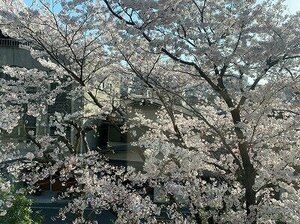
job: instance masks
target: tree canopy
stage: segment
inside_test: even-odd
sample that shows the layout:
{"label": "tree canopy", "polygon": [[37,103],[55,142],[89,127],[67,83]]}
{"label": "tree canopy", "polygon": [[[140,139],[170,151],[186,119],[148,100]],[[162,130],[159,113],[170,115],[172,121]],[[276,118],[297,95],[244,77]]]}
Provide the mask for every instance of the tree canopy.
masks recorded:
{"label": "tree canopy", "polygon": [[[51,136],[47,133],[34,133],[24,125],[27,141],[26,148],[30,150],[24,160],[24,150],[16,151],[18,143],[9,142],[1,146],[3,161],[12,158],[21,158],[8,167],[16,179],[26,181],[32,188],[39,180],[58,172],[63,180],[73,177],[77,183],[66,190],[64,197],[70,197],[71,203],[60,213],[63,218],[68,211],[78,214],[77,222],[83,222],[83,211],[89,207],[96,211],[111,210],[117,217],[117,223],[156,223],[161,215],[175,223],[298,223],[300,207],[300,159],[298,151],[300,144],[300,98],[299,66],[300,52],[300,13],[288,15],[283,1],[227,0],[100,0],[76,1],[58,0],[53,2],[38,0],[31,5],[3,3],[0,13],[0,28],[3,33],[24,43],[24,47],[40,64],[41,68],[26,68],[4,66],[5,78],[1,78],[1,110],[0,127],[2,132],[11,132],[27,116],[33,116],[42,121],[58,97],[63,93],[77,105],[69,111],[55,111],[45,123],[55,128],[55,135]],[[131,136],[131,145],[136,147],[144,162],[143,169],[139,171],[132,167],[121,167],[110,164],[102,150],[90,148],[87,135],[96,130],[93,121],[104,120],[116,125]],[[141,107],[153,104],[153,116],[149,116],[142,110],[135,109],[130,102],[141,102]],[[146,188],[153,188],[160,196],[150,197]],[[66,134],[69,129],[74,133],[71,141]],[[29,86],[36,91],[28,91]],[[139,87],[141,94],[135,92]]]}

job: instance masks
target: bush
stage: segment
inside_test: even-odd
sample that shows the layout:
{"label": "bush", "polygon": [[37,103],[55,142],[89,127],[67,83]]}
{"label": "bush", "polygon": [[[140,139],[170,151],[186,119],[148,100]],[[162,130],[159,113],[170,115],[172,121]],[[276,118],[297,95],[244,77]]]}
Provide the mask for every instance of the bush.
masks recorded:
{"label": "bush", "polygon": [[42,216],[38,214],[34,214],[34,213],[31,208],[32,203],[30,199],[23,195],[19,195],[12,197],[12,194],[16,192],[11,188],[0,192],[0,201],[5,204],[4,209],[2,212],[5,211],[0,218],[0,223],[3,224],[38,224],[42,223]]}

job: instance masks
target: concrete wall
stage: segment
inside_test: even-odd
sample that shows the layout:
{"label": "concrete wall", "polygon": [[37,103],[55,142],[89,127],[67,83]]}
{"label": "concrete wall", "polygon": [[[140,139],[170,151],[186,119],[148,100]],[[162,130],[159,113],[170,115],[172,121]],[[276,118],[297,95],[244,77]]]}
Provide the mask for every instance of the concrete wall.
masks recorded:
{"label": "concrete wall", "polygon": [[[18,42],[12,39],[6,38],[7,41],[2,41],[0,45],[0,68],[7,65],[17,67],[24,67],[28,69],[37,68],[42,70],[42,66],[35,60],[31,56],[29,51],[20,47]],[[26,142],[24,130],[23,131],[24,121],[20,119],[20,125],[15,128],[11,134],[2,133],[0,137],[3,146],[7,142],[13,142],[19,144],[18,148],[21,149],[26,148]],[[41,127],[36,129],[43,132],[46,132]],[[45,118],[40,119],[44,120]]]}
{"label": "concrete wall", "polygon": [[29,69],[33,68],[37,68],[42,69],[41,65],[35,60],[32,58],[29,51],[25,49],[23,49],[17,46],[13,47],[10,47],[0,46],[0,66],[10,65],[11,66],[24,67]]}

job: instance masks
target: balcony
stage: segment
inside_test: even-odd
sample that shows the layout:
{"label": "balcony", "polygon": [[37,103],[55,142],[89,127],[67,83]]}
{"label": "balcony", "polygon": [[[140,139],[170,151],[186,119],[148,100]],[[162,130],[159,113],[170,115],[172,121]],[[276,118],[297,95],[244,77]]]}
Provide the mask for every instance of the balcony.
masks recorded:
{"label": "balcony", "polygon": [[22,42],[14,39],[8,38],[0,38],[0,47],[16,47],[29,46],[29,43],[27,42]]}

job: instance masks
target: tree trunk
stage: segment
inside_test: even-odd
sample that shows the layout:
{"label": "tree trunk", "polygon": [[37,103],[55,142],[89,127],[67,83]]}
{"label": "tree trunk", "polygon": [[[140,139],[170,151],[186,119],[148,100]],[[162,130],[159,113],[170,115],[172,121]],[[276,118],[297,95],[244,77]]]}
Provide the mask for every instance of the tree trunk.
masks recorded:
{"label": "tree trunk", "polygon": [[[251,210],[251,206],[255,206],[256,204],[256,193],[253,189],[255,182],[256,175],[256,171],[251,161],[249,154],[249,146],[247,141],[243,132],[239,127],[235,127],[235,131],[236,135],[239,140],[238,146],[240,155],[242,160],[243,167],[243,171],[241,173],[241,183],[244,187],[246,189],[245,196],[247,215],[247,223],[251,223],[253,224],[257,223],[257,213],[256,209],[252,209],[252,212]],[[239,109],[234,109],[231,113],[233,121],[235,125],[239,124],[241,122],[240,113]]]}
{"label": "tree trunk", "polygon": [[248,219],[248,223],[256,224],[256,209],[252,209],[251,211],[251,206],[255,206],[256,204],[256,193],[253,189],[253,187],[255,183],[256,174],[256,170],[254,169],[253,165],[250,160],[250,156],[249,158],[247,143],[246,142],[239,144],[239,147],[243,163],[244,171],[242,175],[241,181],[246,190],[245,195],[246,207]]}

